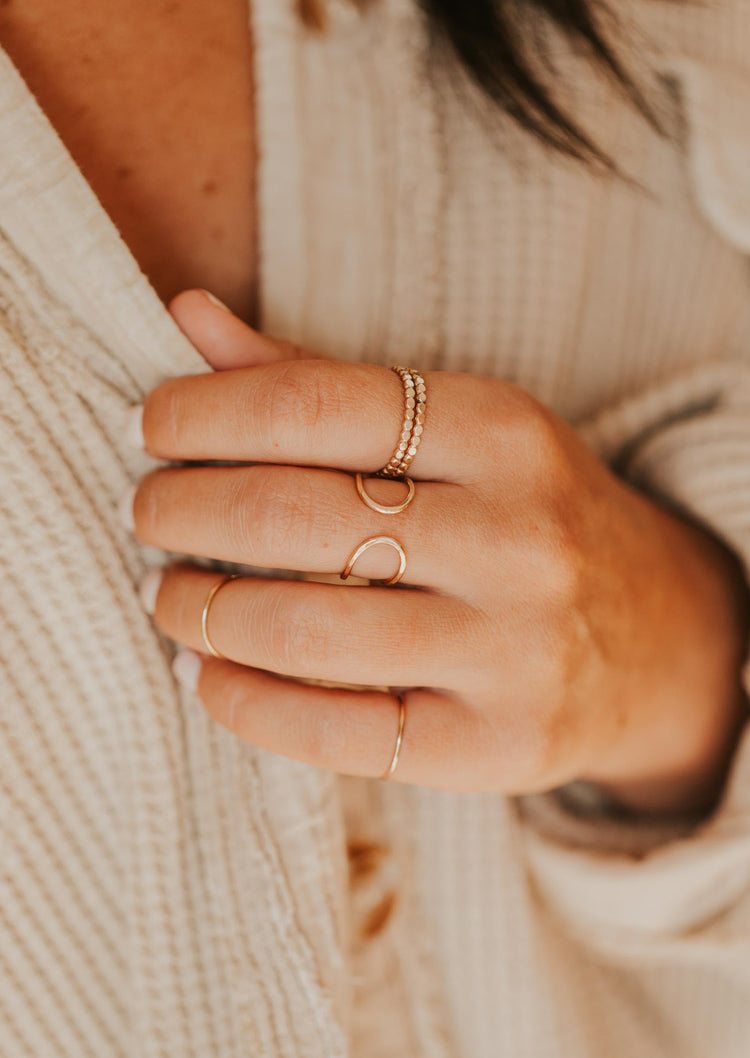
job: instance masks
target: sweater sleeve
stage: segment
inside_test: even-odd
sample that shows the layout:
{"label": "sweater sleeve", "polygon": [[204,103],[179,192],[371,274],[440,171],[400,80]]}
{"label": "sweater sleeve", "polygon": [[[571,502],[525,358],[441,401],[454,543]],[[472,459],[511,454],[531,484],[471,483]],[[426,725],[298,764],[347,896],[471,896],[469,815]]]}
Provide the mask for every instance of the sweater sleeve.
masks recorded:
{"label": "sweater sleeve", "polygon": [[[665,826],[654,822],[618,820],[604,802],[596,804],[596,790],[580,784],[517,801],[529,864],[540,894],[574,930],[599,946],[670,945],[678,938],[701,960],[710,959],[741,974],[743,987],[750,988],[750,961],[745,957],[741,971],[734,966],[738,949],[750,943],[750,729],[748,725],[736,748],[719,803],[708,818],[679,820]],[[748,263],[747,309],[735,334],[718,334],[716,359],[695,364],[574,425],[592,449],[636,487],[701,524],[733,550],[750,579],[750,267]],[[693,26],[682,38],[679,52],[664,51],[662,71],[676,87],[684,122],[684,157],[695,208],[731,243],[750,258],[750,9],[727,0],[713,21]],[[745,691],[750,695],[750,643],[741,677]]]}

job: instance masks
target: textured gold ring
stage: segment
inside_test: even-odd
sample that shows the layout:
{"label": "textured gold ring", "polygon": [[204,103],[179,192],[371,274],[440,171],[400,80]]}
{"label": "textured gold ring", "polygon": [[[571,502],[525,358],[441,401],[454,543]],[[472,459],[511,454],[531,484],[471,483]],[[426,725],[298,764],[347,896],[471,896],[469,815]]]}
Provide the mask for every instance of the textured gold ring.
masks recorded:
{"label": "textured gold ring", "polygon": [[386,586],[398,583],[402,578],[406,569],[406,553],[401,544],[392,537],[384,536],[376,536],[366,540],[353,551],[340,575],[342,580],[346,580],[349,576],[355,563],[362,554],[372,547],[379,544],[385,544],[393,548],[399,556],[399,567],[396,573],[390,578],[384,581]]}
{"label": "textured gold ring", "polygon": [[384,781],[388,780],[394,773],[398,763],[403,737],[405,722],[405,704],[402,696],[397,694],[397,699],[399,706],[399,716],[397,736],[389,767],[380,778]]}
{"label": "textured gold ring", "polygon": [[224,577],[223,579],[216,582],[209,591],[203,606],[201,617],[201,628],[203,640],[207,650],[212,656],[221,659],[226,659],[226,655],[222,654],[213,644],[208,632],[208,619],[210,607],[214,599],[220,588],[224,586],[227,582],[234,579],[238,579],[239,574],[232,574]]}
{"label": "textured gold ring", "polygon": [[371,510],[384,514],[396,514],[405,510],[413,500],[415,495],[416,490],[415,485],[412,479],[407,476],[402,479],[408,487],[408,492],[406,497],[401,503],[393,505],[388,505],[380,504],[369,496],[365,490],[363,476],[361,473],[357,473],[355,478],[357,493],[363,501]]}
{"label": "textured gold ring", "polygon": [[391,369],[401,378],[404,390],[405,408],[403,424],[397,445],[388,463],[377,472],[380,477],[399,478],[404,477],[416,454],[423,434],[426,406],[426,387],[424,379],[417,370],[394,364]]}

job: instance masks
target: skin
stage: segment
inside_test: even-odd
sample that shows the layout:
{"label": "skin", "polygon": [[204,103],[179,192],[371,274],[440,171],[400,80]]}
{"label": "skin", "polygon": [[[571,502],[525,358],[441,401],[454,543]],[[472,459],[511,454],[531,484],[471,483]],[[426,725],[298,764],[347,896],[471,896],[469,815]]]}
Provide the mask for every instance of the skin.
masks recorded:
{"label": "skin", "polygon": [[[216,719],[258,745],[343,771],[375,776],[388,764],[396,727],[394,698],[380,692],[323,691],[288,680],[301,674],[407,685],[408,724],[396,779],[464,789],[538,790],[573,777],[591,777],[636,810],[661,811],[708,806],[717,795],[744,715],[739,673],[747,628],[747,603],[737,562],[714,538],[628,489],[585,451],[564,423],[508,383],[445,375],[428,377],[430,401],[425,441],[414,464],[419,499],[396,520],[370,513],[353,493],[351,469],[375,470],[391,453],[400,398],[399,382],[391,372],[327,364],[305,386],[285,361],[294,351],[248,329],[192,292],[173,302],[176,318],[216,370],[243,370],[266,430],[265,445],[241,456],[266,465],[245,469],[173,468],[149,477],[137,492],[135,511],[139,538],[186,552],[337,572],[353,546],[372,533],[392,532],[408,546],[408,578],[420,591],[355,587],[334,597],[321,585],[231,584],[222,589],[210,614],[219,643],[243,629],[240,643],[221,643],[243,665],[209,659],[201,668],[198,691]],[[192,284],[211,288],[244,320],[256,317],[256,263],[252,50],[245,0],[156,2],[112,0],[62,5],[46,0],[0,2],[0,43],[12,59],[163,301]],[[209,459],[211,436],[232,454],[237,439],[223,436],[232,402],[203,392],[211,383],[185,380],[148,397],[144,419],[149,450],[178,460],[191,423],[207,437],[190,441]],[[167,573],[157,597],[156,621],[180,643],[202,647],[197,618],[214,575],[184,565]],[[381,548],[364,555],[355,572],[376,577],[390,574],[394,556]],[[295,420],[264,421],[264,399],[291,391]],[[371,494],[388,502],[403,486],[376,481]],[[356,415],[358,439],[369,439],[353,460],[351,423]],[[337,621],[327,625],[326,601],[335,598]],[[277,374],[266,375],[252,365],[277,361]],[[340,471],[307,469],[316,458]],[[363,402],[354,381],[369,388]],[[378,417],[359,430],[363,414]]]}
{"label": "skin", "polygon": [[[713,537],[629,487],[590,452],[568,424],[521,389],[505,381],[443,372],[426,374],[428,401],[424,435],[410,472],[417,484],[416,501],[397,517],[373,513],[357,498],[353,472],[374,472],[390,458],[403,406],[400,380],[386,368],[314,358],[288,343],[259,334],[197,292],[187,292],[171,306],[178,322],[216,372],[165,381],[144,398],[142,428],[146,450],[160,460],[234,460],[248,466],[161,466],[140,481],[131,504],[138,540],[174,551],[278,569],[336,574],[362,539],[393,533],[409,555],[406,577],[398,587],[245,577],[225,584],[209,612],[212,641],[230,661],[202,655],[196,690],[212,717],[240,737],[268,750],[344,773],[377,777],[388,765],[398,725],[394,687],[403,689],[407,720],[396,780],[462,791],[532,792],[580,778],[598,782],[629,808],[658,813],[704,809],[715,799],[746,711],[740,676],[748,627],[748,601],[737,561]],[[199,615],[217,574],[181,561],[167,568],[155,594],[154,620],[165,634],[193,651],[204,652]],[[364,554],[354,570],[359,577],[385,579],[394,571],[393,552],[380,546]],[[406,491],[400,482],[369,480],[369,492],[382,503],[397,503]],[[308,686],[299,679],[331,681],[361,688]]]}
{"label": "skin", "polygon": [[188,286],[207,286],[245,320],[254,320],[257,278],[255,163],[252,52],[247,0],[81,0],[62,4],[53,0],[0,0],[0,43],[21,74],[150,281],[165,303]]}

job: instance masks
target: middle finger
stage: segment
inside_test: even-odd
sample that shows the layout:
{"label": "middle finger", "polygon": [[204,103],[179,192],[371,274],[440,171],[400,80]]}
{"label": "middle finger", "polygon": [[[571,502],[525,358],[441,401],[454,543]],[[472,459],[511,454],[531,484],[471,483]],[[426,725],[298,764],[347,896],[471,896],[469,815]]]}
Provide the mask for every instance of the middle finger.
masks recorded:
{"label": "middle finger", "polygon": [[[413,502],[397,516],[375,513],[357,496],[354,477],[341,472],[259,464],[254,466],[161,468],[144,477],[131,501],[134,527],[140,542],[172,551],[274,569],[339,574],[355,548],[369,537],[392,535],[407,552],[407,565],[404,582],[453,594],[465,594],[466,571],[457,551],[453,527],[462,525],[461,542],[465,548],[472,523],[470,493],[459,485],[418,482]],[[357,576],[386,580],[394,571],[398,557],[386,546],[380,545],[362,554],[353,571]],[[398,504],[406,494],[405,483],[365,478],[366,492],[381,504]]]}

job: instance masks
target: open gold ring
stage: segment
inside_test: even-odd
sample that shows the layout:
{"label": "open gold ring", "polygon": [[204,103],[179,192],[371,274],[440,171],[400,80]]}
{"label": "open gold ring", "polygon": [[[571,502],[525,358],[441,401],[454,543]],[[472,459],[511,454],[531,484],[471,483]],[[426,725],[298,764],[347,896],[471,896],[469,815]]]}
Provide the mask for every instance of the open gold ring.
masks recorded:
{"label": "open gold ring", "polygon": [[210,607],[217,593],[228,581],[239,578],[239,574],[232,574],[226,576],[214,584],[210,590],[204,603],[201,616],[201,628],[203,640],[207,650],[212,656],[221,659],[226,659],[226,655],[222,654],[213,644],[209,635],[208,628],[208,618]]}
{"label": "open gold ring", "polygon": [[405,510],[414,499],[416,491],[415,484],[411,478],[404,476],[401,480],[407,485],[408,489],[407,495],[401,503],[393,505],[388,505],[380,504],[369,496],[364,487],[364,481],[362,473],[357,473],[355,479],[357,493],[366,505],[372,510],[384,514],[396,514]]}
{"label": "open gold ring", "polygon": [[384,536],[376,536],[366,540],[353,551],[340,575],[342,580],[346,580],[349,576],[356,561],[366,551],[377,544],[385,544],[393,548],[399,556],[399,567],[396,573],[389,579],[384,581],[385,585],[392,585],[398,583],[404,575],[406,568],[406,553],[401,544],[392,537]]}

